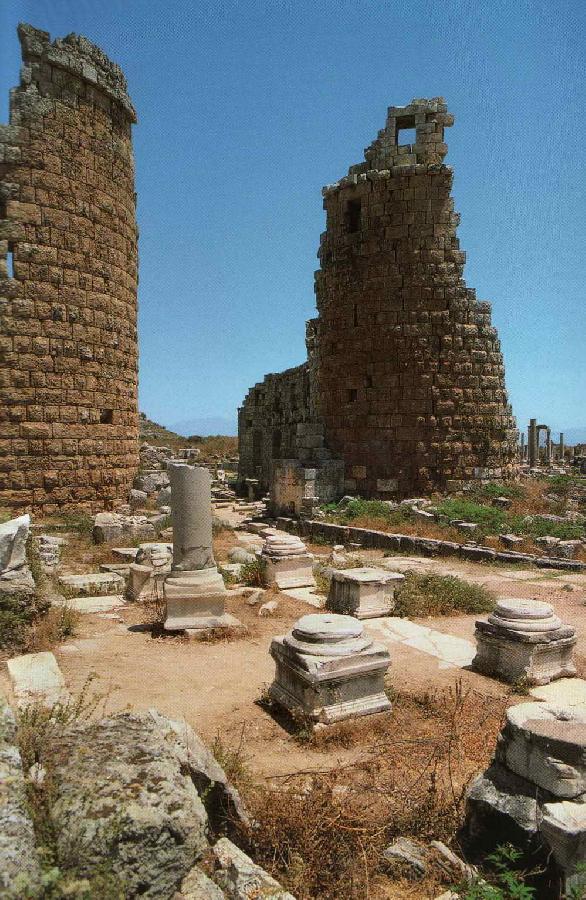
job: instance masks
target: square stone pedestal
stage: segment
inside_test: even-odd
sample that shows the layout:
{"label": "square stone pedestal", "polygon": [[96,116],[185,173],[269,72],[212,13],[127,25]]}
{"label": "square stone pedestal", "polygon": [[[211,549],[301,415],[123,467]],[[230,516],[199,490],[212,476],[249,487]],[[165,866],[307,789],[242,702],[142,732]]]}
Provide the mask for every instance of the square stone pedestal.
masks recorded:
{"label": "square stone pedestal", "polygon": [[314,722],[329,725],[348,718],[389,711],[392,706],[384,691],[384,676],[391,662],[388,651],[382,644],[375,644],[370,637],[364,635],[362,624],[352,617],[332,614],[322,615],[317,614],[302,617],[287,635],[273,639],[270,652],[276,664],[275,678],[269,689],[270,697],[294,715],[300,715]]}
{"label": "square stone pedestal", "polygon": [[316,582],[313,573],[313,563],[314,559],[312,554],[307,553],[302,555],[274,557],[267,555],[263,556],[266,566],[266,579],[268,584],[275,583],[280,590],[300,587],[315,586]]}
{"label": "square stone pedestal", "polygon": [[215,567],[186,572],[172,571],[165,581],[164,590],[167,612],[164,628],[168,631],[199,631],[206,629],[243,627],[237,619],[225,612],[226,589],[221,575]]}
{"label": "square stone pedestal", "polygon": [[498,601],[495,611],[489,616],[487,621],[477,620],[475,634],[477,645],[477,652],[472,664],[473,668],[480,673],[499,678],[510,683],[522,681],[529,685],[544,685],[555,679],[576,675],[576,669],[572,661],[572,655],[576,640],[575,630],[570,626],[565,625],[554,615],[551,605],[532,600],[504,599]]}
{"label": "square stone pedestal", "polygon": [[404,575],[372,567],[366,567],[333,571],[326,605],[326,609],[336,613],[354,616],[359,619],[366,619],[389,615],[394,607],[394,595],[396,590],[405,580]]}

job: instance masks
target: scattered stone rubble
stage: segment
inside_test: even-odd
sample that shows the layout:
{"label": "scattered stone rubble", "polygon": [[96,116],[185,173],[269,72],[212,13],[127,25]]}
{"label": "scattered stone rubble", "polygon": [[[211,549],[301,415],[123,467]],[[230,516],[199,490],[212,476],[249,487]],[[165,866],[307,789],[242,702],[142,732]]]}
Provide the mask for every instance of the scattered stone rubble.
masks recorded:
{"label": "scattered stone rubble", "polygon": [[312,614],[301,617],[286,635],[274,638],[269,649],[276,664],[275,677],[269,689],[271,699],[297,717],[301,716],[310,722],[329,725],[347,718],[388,711],[392,707],[384,688],[384,677],[390,664],[390,657],[387,649],[365,634],[363,625],[354,617],[332,614]]}
{"label": "scattered stone rubble", "polygon": [[[479,857],[508,840],[525,852],[532,868],[539,862],[548,863],[548,853],[552,851],[562,892],[569,892],[571,887],[586,886],[586,875],[575,872],[577,863],[583,862],[586,836],[586,713],[583,707],[567,709],[544,703],[526,703],[508,708],[506,715],[506,723],[498,740],[494,761],[488,769],[474,780],[468,790],[466,820],[462,836],[469,851]],[[559,896],[552,890],[551,896]]]}
{"label": "scattered stone rubble", "polygon": [[575,628],[563,624],[555,614],[551,605],[534,600],[512,599],[500,599],[487,620],[477,620],[476,627],[477,654],[473,662],[473,668],[485,675],[496,677],[511,683],[523,683],[529,685],[543,685],[560,678],[574,676],[577,670],[572,660],[573,650],[577,640]]}

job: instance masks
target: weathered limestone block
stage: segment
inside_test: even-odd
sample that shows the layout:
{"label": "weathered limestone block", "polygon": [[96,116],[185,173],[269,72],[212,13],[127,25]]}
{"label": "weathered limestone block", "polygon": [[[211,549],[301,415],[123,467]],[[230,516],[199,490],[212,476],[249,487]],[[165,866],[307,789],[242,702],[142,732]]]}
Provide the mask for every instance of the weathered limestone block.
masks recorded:
{"label": "weathered limestone block", "polygon": [[525,703],[508,709],[505,725],[498,740],[495,759],[486,772],[474,779],[467,791],[466,816],[461,838],[471,854],[480,858],[504,842],[512,842],[523,854],[522,864],[543,869],[538,896],[566,896],[572,885],[581,886],[585,881],[583,873],[577,872],[578,863],[586,861],[586,710],[578,706],[566,709],[545,703]]}
{"label": "weathered limestone block", "polygon": [[176,752],[175,741],[167,741],[166,730],[149,713],[133,714],[125,713],[88,724],[72,724],[56,735],[50,747],[55,789],[51,813],[56,829],[59,855],[65,857],[75,851],[77,866],[81,875],[91,876],[100,864],[105,864],[124,881],[127,897],[171,898],[184,877],[207,850],[209,826],[207,812],[188,769]]}
{"label": "weathered limestone block", "polygon": [[359,619],[365,619],[389,615],[394,607],[394,594],[406,578],[402,574],[372,567],[333,570],[326,605],[326,609],[332,612],[354,616]]}
{"label": "weathered limestone block", "polygon": [[171,570],[163,585],[167,609],[165,630],[196,630],[227,627],[240,627],[239,621],[225,612],[226,589],[222,576],[218,571],[213,557],[212,540],[211,477],[208,469],[177,462],[168,462],[168,469],[172,493],[173,539],[173,562]]}
{"label": "weathered limestone block", "polygon": [[[34,896],[40,881],[40,863],[36,847],[33,825],[28,808],[25,789],[25,777],[20,753],[15,740],[16,728],[14,714],[4,699],[0,694],[0,896],[7,896],[9,889],[21,888],[21,896]],[[31,893],[25,892],[27,887]]]}
{"label": "weathered limestone block", "polygon": [[576,670],[572,660],[572,654],[576,641],[575,629],[562,623],[549,604],[531,600],[503,599],[498,601],[495,611],[489,616],[487,621],[477,620],[476,627],[477,654],[473,662],[473,667],[483,674],[500,678],[511,683],[524,680],[527,684],[545,685],[554,679],[576,675]]}
{"label": "weathered limestone block", "polygon": [[271,698],[294,714],[301,714],[316,722],[331,724],[342,719],[390,710],[391,705],[384,691],[384,676],[390,664],[390,657],[386,648],[365,635],[362,624],[352,617],[333,614],[315,614],[301,617],[287,635],[273,639],[270,652],[276,664],[275,678],[269,689]]}
{"label": "weathered limestone block", "polygon": [[565,709],[542,703],[523,703],[507,709],[505,726],[497,744],[496,759],[510,770],[556,796],[565,799],[575,799],[586,792],[586,711],[579,706]]}
{"label": "weathered limestone block", "polygon": [[270,898],[270,900],[296,900],[291,894],[285,891],[277,881],[264,870],[258,866],[241,850],[227,838],[221,838],[212,849],[214,858],[217,868],[214,874],[215,879],[231,900],[255,900],[255,898]]}
{"label": "weathered limestone block", "polygon": [[98,514],[94,517],[93,538],[96,543],[100,543],[118,541],[125,537],[136,539],[141,538],[146,541],[155,537],[155,529],[153,524],[145,515],[124,515],[117,513],[104,512]]}
{"label": "weathered limestone block", "polygon": [[308,552],[306,547],[299,537],[283,532],[272,531],[267,533],[260,557],[266,563],[266,579],[268,584],[276,584],[279,589],[308,586],[315,586],[315,579],[313,575],[313,555]]}
{"label": "weathered limestone block", "polygon": [[540,827],[541,832],[552,850],[555,860],[563,873],[566,896],[572,896],[571,891],[586,888],[586,873],[577,870],[586,863],[586,803],[561,802],[543,804],[543,816]]}
{"label": "weathered limestone block", "polygon": [[26,564],[26,545],[30,528],[30,517],[28,514],[0,524],[0,575],[13,570],[21,568]]}

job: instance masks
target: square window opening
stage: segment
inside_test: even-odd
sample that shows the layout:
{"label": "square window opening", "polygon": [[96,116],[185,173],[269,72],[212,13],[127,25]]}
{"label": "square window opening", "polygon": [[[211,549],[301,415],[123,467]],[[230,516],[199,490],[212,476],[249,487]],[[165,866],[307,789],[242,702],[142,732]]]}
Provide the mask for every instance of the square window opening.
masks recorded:
{"label": "square window opening", "polygon": [[397,134],[397,145],[400,146],[412,145],[416,143],[416,130],[414,126],[409,128],[402,128],[398,129]]}
{"label": "square window opening", "polygon": [[348,390],[347,395],[347,399],[349,403],[352,403],[357,401],[358,397],[358,393],[357,389],[353,388],[349,389]]}
{"label": "square window opening", "polygon": [[100,414],[100,424],[113,424],[113,409],[103,409]]}

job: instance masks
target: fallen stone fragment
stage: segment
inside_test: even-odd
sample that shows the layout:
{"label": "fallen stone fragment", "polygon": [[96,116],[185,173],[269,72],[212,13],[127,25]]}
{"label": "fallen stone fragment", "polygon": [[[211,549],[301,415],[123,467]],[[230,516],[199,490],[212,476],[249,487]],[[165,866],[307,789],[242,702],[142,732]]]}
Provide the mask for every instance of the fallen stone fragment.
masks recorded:
{"label": "fallen stone fragment", "polygon": [[7,666],[15,699],[19,707],[35,702],[40,702],[48,706],[68,700],[69,695],[66,689],[64,677],[52,652],[41,652],[13,657],[7,661]]}
{"label": "fallen stone fragment", "polygon": [[427,871],[427,856],[425,848],[415,841],[409,838],[399,837],[383,851],[382,855],[384,860],[392,864],[399,862],[406,865],[410,869],[412,873],[418,877],[423,877]]}
{"label": "fallen stone fragment", "polygon": [[22,567],[26,562],[26,543],[28,538],[30,526],[30,517],[28,514],[0,524],[0,574]]}
{"label": "fallen stone fragment", "polygon": [[173,900],[225,900],[226,894],[196,865],[182,881],[180,891],[174,895]]}
{"label": "fallen stone fragment", "polygon": [[58,578],[58,583],[63,587],[77,591],[81,594],[91,595],[99,592],[106,593],[106,592],[117,593],[124,590],[125,582],[124,578],[118,574],[107,572],[94,573],[77,575],[63,575]]}
{"label": "fallen stone fragment", "polygon": [[270,900],[296,900],[291,894],[285,891],[277,881],[264,870],[258,866],[241,850],[227,838],[221,838],[212,849],[217,866],[214,878],[231,900]]}
{"label": "fallen stone fragment", "polygon": [[53,600],[52,605],[69,608],[84,614],[104,612],[124,605],[124,598],[120,595],[105,595],[103,596],[86,596],[68,599]]}
{"label": "fallen stone fragment", "polygon": [[276,600],[272,600],[265,603],[259,608],[258,613],[258,617],[268,617],[273,615],[277,610],[279,606],[279,602]]}

